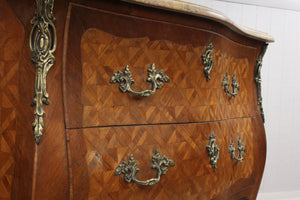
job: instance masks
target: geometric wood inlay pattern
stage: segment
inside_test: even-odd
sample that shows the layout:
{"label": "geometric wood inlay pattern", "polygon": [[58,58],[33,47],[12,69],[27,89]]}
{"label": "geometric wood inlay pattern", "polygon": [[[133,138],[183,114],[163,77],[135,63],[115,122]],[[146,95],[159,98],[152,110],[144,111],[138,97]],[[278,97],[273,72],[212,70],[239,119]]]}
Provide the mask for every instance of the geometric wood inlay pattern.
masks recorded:
{"label": "geometric wood inlay pattern", "polygon": [[[247,38],[233,32],[223,25],[207,20],[182,14],[175,15],[171,12],[124,3],[119,5],[108,1],[93,1],[91,9],[90,4],[72,4],[69,8],[64,44],[63,65],[63,94],[68,150],[68,157],[70,180],[70,197],[74,199],[105,199],[109,200],[128,199],[192,199],[255,199],[261,179],[265,161],[265,138],[264,129],[258,114],[257,97],[254,75],[255,60],[258,56],[261,42]],[[161,176],[159,182],[148,187],[132,183],[125,183],[122,176],[115,176],[115,170],[123,161],[127,162],[132,153],[140,171],[136,175],[137,180],[143,181],[156,177],[157,171],[151,168],[151,158],[156,149],[163,155],[173,160],[176,165],[169,168],[167,173]],[[118,71],[123,71],[127,64],[135,82],[131,87],[133,91],[149,90],[153,86],[146,80],[148,68],[153,64],[171,80],[149,97],[138,97],[120,91],[117,84],[110,84],[111,76]],[[202,56],[209,42],[213,44],[214,65],[208,83],[203,71]],[[210,133],[214,132],[220,151],[216,172],[212,167],[207,150]],[[237,97],[229,97],[224,91],[222,80],[228,72],[230,83],[234,73],[240,86]],[[230,144],[233,139],[236,147],[239,136],[246,147],[243,163],[232,159],[229,149]]]}
{"label": "geometric wood inlay pattern", "polygon": [[[246,183],[252,185],[255,179],[251,178],[254,169],[256,154],[254,150],[257,144],[254,141],[253,118],[243,118],[245,119],[229,120],[212,123],[177,125],[137,126],[80,129],[68,130],[70,137],[70,157],[72,161],[73,186],[75,199],[104,199],[108,200],[129,199],[154,199],[158,200],[162,199],[214,199],[219,195],[226,194],[233,185],[238,185],[239,189],[245,188],[244,183],[237,182],[242,179]],[[137,174],[138,180],[145,180],[156,176],[156,170],[151,169],[151,159],[155,149],[159,150],[161,154],[165,155],[175,162],[175,166],[168,169],[168,172],[162,176],[160,182],[152,186],[143,186],[133,183],[125,183],[122,177],[114,175],[114,171],[121,162],[128,161],[129,155],[133,154],[138,166],[140,170]],[[206,149],[211,131],[214,131],[217,143],[220,148],[220,155],[217,165],[217,170],[213,172]],[[247,151],[244,155],[244,162],[238,162],[232,159],[228,151],[229,145],[233,138],[236,145],[239,135],[246,146]],[[86,188],[86,193],[81,192],[82,188]],[[212,184],[214,187],[213,191],[211,188]]]}
{"label": "geometric wood inlay pattern", "polygon": [[[93,28],[87,30],[82,37],[81,44],[82,74],[82,89],[81,98],[83,106],[83,112],[82,127],[105,126],[120,124],[145,124],[191,122],[209,121],[250,116],[254,116],[254,101],[248,93],[252,93],[254,85],[253,78],[253,69],[250,65],[247,57],[237,58],[231,56],[216,43],[213,52],[215,62],[211,75],[211,79],[208,83],[203,75],[202,55],[206,49],[206,44],[197,46],[190,44],[180,44],[167,40],[152,40],[148,37],[134,38],[125,38]],[[119,70],[121,71],[128,65],[135,81],[132,87],[135,91],[139,91],[151,88],[151,84],[145,81],[150,63],[155,63],[156,67],[170,77],[170,83],[165,83],[162,88],[150,97],[136,97],[127,93],[120,92],[117,85],[109,83],[110,77]],[[235,73],[241,88],[236,98],[231,98],[225,94],[222,81],[226,71],[230,76],[230,84],[232,75]],[[251,53],[255,52],[252,48],[240,47],[247,49]],[[229,40],[227,45],[235,46]]]}
{"label": "geometric wood inlay pattern", "polygon": [[13,155],[14,145],[15,147],[16,129],[16,108],[19,103],[18,80],[19,61],[24,38],[24,31],[21,24],[18,20],[8,4],[5,0],[0,0],[0,72],[0,200],[6,200],[10,199],[10,195],[12,182],[15,163]]}

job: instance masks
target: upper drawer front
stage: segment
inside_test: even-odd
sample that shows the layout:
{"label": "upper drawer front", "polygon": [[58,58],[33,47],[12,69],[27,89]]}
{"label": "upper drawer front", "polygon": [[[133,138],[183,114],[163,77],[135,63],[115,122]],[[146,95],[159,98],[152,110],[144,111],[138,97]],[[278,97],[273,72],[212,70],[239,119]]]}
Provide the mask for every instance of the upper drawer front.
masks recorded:
{"label": "upper drawer front", "polygon": [[[100,10],[91,10],[85,7],[72,6],[69,24],[65,58],[66,62],[64,69],[64,95],[66,111],[66,120],[68,128],[137,124],[178,123],[209,121],[250,116],[255,116],[256,100],[256,88],[254,80],[254,69],[257,52],[255,48],[236,43],[218,34],[200,29],[113,13]],[[111,76],[118,71],[123,71],[127,64],[135,82],[131,87],[135,91],[151,90],[152,84],[146,81],[148,69],[152,63],[162,72],[169,77],[170,82],[165,84],[152,95],[147,97],[138,97],[128,93],[123,93],[119,90],[118,85],[110,83]],[[234,73],[240,86],[237,97],[231,97],[225,93],[222,84],[223,79],[227,72],[229,76],[229,84]],[[210,82],[206,79],[203,70],[202,56],[205,52],[209,43],[213,44],[212,55],[214,62],[210,75]],[[232,90],[231,84],[228,89]]]}
{"label": "upper drawer front", "polygon": [[[95,128],[68,130],[70,151],[69,158],[72,171],[72,183],[74,199],[158,199],[214,199],[218,200],[230,199],[231,195],[243,193],[243,197],[254,198],[258,189],[263,170],[265,155],[265,139],[262,125],[258,119],[243,118],[245,119],[231,120],[216,123],[198,124],[174,125],[139,126],[125,127]],[[151,168],[152,158],[156,149],[163,155],[174,161],[175,166],[169,166],[166,174],[160,176],[160,181],[150,186],[143,186],[134,182],[126,183],[123,179],[123,173],[119,177],[114,174],[117,167],[124,162],[128,164],[130,155],[133,155],[137,166],[140,170],[135,177],[142,181],[157,177],[157,170]],[[215,135],[215,143],[219,148],[219,157],[216,163],[217,168],[214,172],[208,155],[207,146],[209,142],[209,136],[212,131]],[[239,136],[246,147],[243,163],[232,159],[228,149],[233,139],[236,151],[234,155],[238,157],[238,140]]]}

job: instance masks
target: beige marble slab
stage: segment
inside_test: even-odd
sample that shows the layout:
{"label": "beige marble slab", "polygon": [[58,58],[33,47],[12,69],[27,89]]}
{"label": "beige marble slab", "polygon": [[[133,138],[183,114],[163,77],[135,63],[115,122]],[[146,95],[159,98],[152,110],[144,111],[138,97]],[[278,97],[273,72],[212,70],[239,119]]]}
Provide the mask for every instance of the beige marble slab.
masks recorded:
{"label": "beige marble slab", "polygon": [[274,42],[274,38],[268,34],[260,31],[249,28],[239,25],[238,25],[231,20],[222,13],[213,9],[195,4],[182,1],[178,0],[122,0],[124,1],[137,4],[146,5],[146,6],[155,7],[168,10],[184,13],[209,19],[219,22],[225,25],[234,31],[251,38],[269,43],[270,42]]}

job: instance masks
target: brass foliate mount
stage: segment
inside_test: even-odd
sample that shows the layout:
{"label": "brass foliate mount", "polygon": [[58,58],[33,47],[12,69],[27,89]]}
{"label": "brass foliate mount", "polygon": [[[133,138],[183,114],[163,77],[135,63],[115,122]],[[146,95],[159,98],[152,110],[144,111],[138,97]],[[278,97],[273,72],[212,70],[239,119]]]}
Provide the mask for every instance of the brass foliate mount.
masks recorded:
{"label": "brass foliate mount", "polygon": [[112,76],[110,80],[110,83],[119,83],[119,89],[123,92],[128,92],[134,95],[146,97],[151,95],[155,93],[157,89],[159,89],[163,86],[163,82],[168,82],[170,81],[169,77],[159,70],[155,69],[155,64],[153,63],[147,71],[148,72],[148,76],[146,80],[147,81],[152,83],[152,90],[145,90],[140,92],[132,91],[131,86],[134,82],[128,65],[125,66],[124,72],[120,71],[119,71]]}
{"label": "brass foliate mount", "polygon": [[263,119],[263,122],[265,122],[265,118],[264,113],[262,102],[262,96],[261,85],[262,81],[261,76],[261,71],[263,58],[265,54],[266,50],[268,46],[268,44],[266,43],[262,46],[260,54],[256,62],[255,73],[255,80],[257,87],[257,91],[258,105],[260,106],[262,119]]}
{"label": "brass foliate mount", "polygon": [[239,162],[243,162],[243,156],[246,151],[245,145],[244,144],[241,140],[241,138],[239,138],[238,143],[238,145],[239,157],[236,157],[235,154],[235,147],[233,139],[232,140],[229,147],[229,153],[231,154],[231,158]]}
{"label": "brass foliate mount", "polygon": [[223,87],[224,85],[224,89],[225,93],[231,96],[236,97],[237,95],[237,91],[240,90],[240,87],[235,75],[234,73],[232,77],[232,81],[231,85],[233,89],[233,90],[231,93],[229,90],[229,83],[228,74],[227,72],[223,79],[222,84]]}
{"label": "brass foliate mount", "polygon": [[202,62],[204,66],[204,73],[207,79],[208,82],[210,79],[210,73],[212,69],[214,62],[212,54],[213,48],[214,48],[212,43],[208,43],[210,44],[208,45],[205,52],[202,56]]}
{"label": "brass foliate mount", "polygon": [[136,173],[139,172],[139,168],[138,168],[135,160],[132,154],[130,155],[128,163],[126,162],[121,163],[116,169],[115,172],[115,176],[119,175],[124,174],[124,181],[127,183],[133,182],[142,185],[152,185],[158,183],[160,180],[160,176],[167,173],[169,165],[170,166],[175,166],[175,163],[171,160],[165,156],[161,156],[158,150],[156,150],[155,153],[152,158],[152,164],[151,168],[157,170],[157,178],[152,178],[145,181],[141,181],[136,179]]}
{"label": "brass foliate mount", "polygon": [[214,171],[216,171],[217,167],[217,163],[219,156],[219,150],[220,152],[218,145],[216,144],[216,140],[215,136],[216,137],[212,131],[209,137],[209,142],[207,146],[206,147],[208,154],[210,157],[210,163],[212,166]]}
{"label": "brass foliate mount", "polygon": [[39,144],[43,134],[44,122],[44,116],[45,112],[42,104],[49,105],[49,96],[46,90],[46,82],[47,74],[54,62],[55,58],[53,54],[56,49],[57,41],[56,31],[55,27],[53,23],[55,20],[53,13],[54,0],[36,0],[36,9],[34,18],[30,21],[33,26],[30,35],[29,45],[31,50],[31,59],[35,66],[36,71],[35,78],[35,84],[34,99],[30,106],[35,106],[35,112],[34,110],[35,118],[33,125],[34,135],[36,143]]}

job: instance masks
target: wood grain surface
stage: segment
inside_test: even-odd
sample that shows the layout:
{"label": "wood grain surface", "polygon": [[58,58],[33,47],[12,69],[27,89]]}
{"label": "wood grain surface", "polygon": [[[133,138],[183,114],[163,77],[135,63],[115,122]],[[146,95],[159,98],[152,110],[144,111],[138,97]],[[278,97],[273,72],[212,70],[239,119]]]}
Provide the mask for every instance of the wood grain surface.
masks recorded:
{"label": "wood grain surface", "polygon": [[16,162],[11,194],[10,198],[16,200],[25,199],[69,199],[68,182],[67,151],[64,127],[62,98],[61,91],[62,86],[61,81],[61,70],[63,35],[66,12],[66,1],[55,1],[54,8],[54,15],[57,19],[55,22],[58,40],[57,47],[55,54],[56,59],[54,65],[48,73],[47,82],[47,92],[49,93],[50,105],[45,107],[46,114],[44,120],[46,125],[44,131],[41,143],[37,146],[34,140],[32,126],[34,119],[34,109],[30,105],[33,99],[35,83],[35,67],[31,60],[31,52],[29,46],[29,37],[32,27],[30,22],[34,15],[35,11],[35,3],[31,0],[11,0],[6,3],[8,3],[22,25],[23,25],[25,34],[19,59],[20,63],[18,81],[18,87],[20,103],[17,107],[16,114],[16,125],[17,129],[16,140],[14,155]]}
{"label": "wood grain surface", "polygon": [[[45,128],[40,145],[35,145],[32,127],[34,116],[34,108],[30,107],[34,92],[35,67],[30,58],[29,37],[32,26],[30,22],[35,12],[35,4],[30,0],[0,0],[0,195],[0,199],[26,200],[109,199],[204,199],[227,200],[255,199],[258,191],[265,163],[266,143],[263,125],[257,103],[257,95],[254,74],[255,63],[261,48],[262,42],[243,36],[214,21],[193,16],[123,2],[116,0],[75,0],[55,1],[54,12],[58,43],[55,53],[55,62],[47,76],[47,92],[49,93],[50,105],[45,107]],[[117,85],[109,83],[110,77],[128,64],[136,83],[131,87],[138,91],[152,88],[146,81],[147,69],[152,63],[171,78],[171,82],[167,83],[152,96],[145,98],[138,98],[132,95],[120,92]],[[175,167],[169,167],[167,174],[162,175],[159,183],[150,187],[124,183],[122,176],[114,176],[114,169],[123,161],[128,161],[129,155],[133,154],[140,170],[136,177],[142,181],[156,176],[156,171],[151,168],[151,158],[156,149],[175,162]],[[211,131],[215,132],[217,143],[220,148],[220,156],[215,173],[210,164],[206,149]],[[226,95],[222,86],[222,80],[226,72],[232,77],[235,72],[241,88],[236,99]],[[202,55],[211,41],[214,46],[213,56],[215,61],[211,75],[211,80],[207,82],[203,72]],[[243,163],[232,160],[228,151],[230,141],[234,139],[236,146],[239,136],[247,147]]]}
{"label": "wood grain surface", "polygon": [[[112,1],[85,1],[78,0],[70,4],[67,18],[65,36],[63,78],[63,91],[69,154],[70,193],[71,199],[229,199],[255,199],[258,191],[264,167],[266,149],[264,130],[257,103],[256,86],[254,80],[254,68],[262,43],[236,34],[222,26],[211,21],[149,8]],[[148,187],[125,183],[122,178],[114,176],[114,170],[122,161],[128,161],[129,155],[133,154],[140,170],[136,177],[142,181],[156,176],[156,171],[150,169],[152,156],[156,148],[177,164],[161,177],[161,183]],[[151,63],[170,77],[171,82],[167,83],[152,96],[145,98],[141,98],[120,92],[117,85],[109,84],[109,78],[117,71],[122,70],[128,65],[135,81],[132,88],[137,91],[150,89],[151,85],[145,82],[147,69]],[[206,150],[210,131],[215,131],[221,151],[217,172],[213,172]],[[244,140],[247,150],[243,164],[232,160],[228,151],[230,141],[234,139],[236,145],[239,135]],[[210,41],[214,46],[213,56],[215,61],[210,82],[206,82],[201,57]],[[226,71],[231,78],[235,72],[241,88],[236,98],[230,98],[224,92],[222,81]]]}
{"label": "wood grain surface", "polygon": [[47,91],[50,96],[50,104],[47,108],[45,118],[45,127],[43,137],[41,143],[37,146],[38,150],[38,154],[36,166],[37,166],[36,185],[36,199],[69,199],[69,193],[68,180],[69,176],[68,171],[68,164],[65,129],[63,116],[62,93],[62,64],[63,48],[64,28],[67,9],[67,5],[65,1],[55,1],[54,4],[55,8],[56,8],[54,17],[61,20],[56,20],[55,23],[57,35],[57,48],[55,52],[55,62],[48,74],[47,81]]}
{"label": "wood grain surface", "polygon": [[16,135],[16,119],[17,107],[20,102],[19,95],[18,81],[19,77],[20,56],[24,39],[24,31],[22,25],[19,21],[8,3],[4,0],[0,0],[0,73],[0,199],[5,200],[10,199],[11,190],[16,162],[14,155]]}
{"label": "wood grain surface", "polygon": [[[255,137],[263,141],[262,132],[258,132],[254,126],[258,120],[251,118],[228,120],[222,122],[178,125],[140,126],[80,129],[68,131],[70,139],[70,158],[72,162],[73,185],[74,199],[229,199],[239,191],[248,190],[244,195],[252,199],[255,195],[255,186],[260,180],[261,171],[263,167],[261,163],[265,156],[264,149]],[[140,171],[137,175],[137,179],[144,180],[156,177],[156,171],[151,168],[151,159],[155,149],[175,162],[175,167],[169,167],[168,172],[161,176],[160,182],[152,186],[141,186],[134,183],[125,183],[122,176],[114,176],[114,171],[121,162],[128,161],[129,155],[133,154]],[[209,141],[209,134],[213,131],[216,136],[216,141],[220,148],[220,157],[217,164],[218,169],[214,172],[209,160],[206,147]],[[244,162],[240,163],[231,159],[228,149],[232,138],[236,145],[239,136],[245,144],[247,151],[244,156]]]}
{"label": "wood grain surface", "polygon": [[[106,126],[121,124],[146,124],[169,123],[181,123],[218,120],[250,116],[256,116],[257,106],[255,99],[256,86],[254,80],[255,57],[258,49],[236,43],[220,35],[203,30],[127,16],[100,10],[90,9],[72,5],[72,11],[70,16],[66,54],[65,85],[64,97],[65,101],[67,127],[72,128]],[[167,83],[152,96],[139,98],[129,94],[124,94],[118,90],[118,85],[109,83],[110,77],[117,71],[123,71],[125,66],[128,65],[135,81],[132,87],[136,92],[151,88],[151,84],[146,82],[147,70],[152,63],[156,63],[156,67],[169,76],[171,81]],[[212,79],[207,83],[203,71],[202,56],[209,42],[214,44],[213,56],[215,61],[211,75]],[[227,71],[231,79],[235,73],[241,88],[236,98],[226,95],[222,86],[222,81]],[[74,32],[82,32],[80,49],[75,42],[80,38],[74,38]],[[81,24],[85,25],[82,31]]]}

